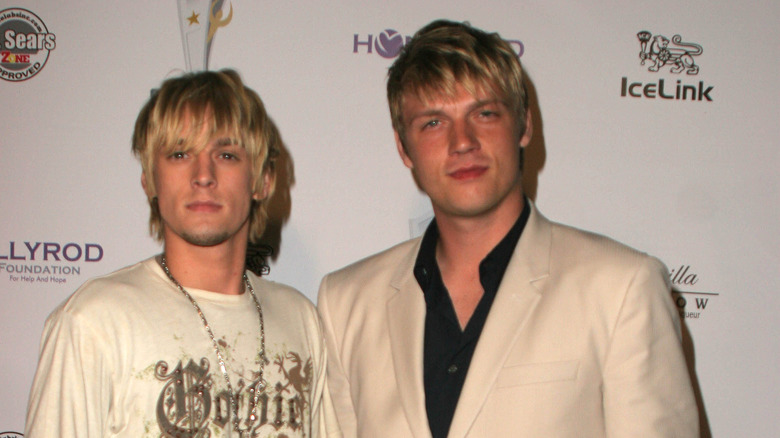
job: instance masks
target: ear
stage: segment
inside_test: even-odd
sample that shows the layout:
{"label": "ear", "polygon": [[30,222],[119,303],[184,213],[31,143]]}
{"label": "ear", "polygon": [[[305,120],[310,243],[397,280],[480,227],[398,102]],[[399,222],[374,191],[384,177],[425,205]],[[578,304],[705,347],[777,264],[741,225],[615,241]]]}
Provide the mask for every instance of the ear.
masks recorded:
{"label": "ear", "polygon": [[150,188],[148,184],[145,172],[142,172],[141,177],[141,181],[142,187],[145,193],[150,200],[152,197],[152,193],[150,192]]}
{"label": "ear", "polygon": [[408,155],[398,132],[394,130],[394,136],[398,152],[405,166],[410,169],[413,169],[414,166],[412,161]]}
{"label": "ear", "polygon": [[532,117],[530,109],[527,109],[526,111],[525,130],[519,144],[521,148],[525,148],[530,143],[533,133],[533,128]]}
{"label": "ear", "polygon": [[271,188],[272,178],[270,172],[267,171],[262,174],[263,182],[263,186],[261,194],[256,192],[252,194],[252,199],[255,201],[261,201],[267,198]]}

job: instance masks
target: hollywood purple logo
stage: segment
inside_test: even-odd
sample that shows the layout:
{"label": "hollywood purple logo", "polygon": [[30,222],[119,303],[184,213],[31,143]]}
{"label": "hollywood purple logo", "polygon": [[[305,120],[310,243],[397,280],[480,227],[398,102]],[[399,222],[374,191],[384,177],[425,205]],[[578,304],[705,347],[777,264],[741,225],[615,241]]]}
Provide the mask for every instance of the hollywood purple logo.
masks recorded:
{"label": "hollywood purple logo", "polygon": [[398,56],[402,48],[411,38],[411,36],[405,36],[393,29],[386,29],[378,35],[369,34],[365,37],[362,37],[358,34],[354,34],[353,41],[353,53],[359,53],[361,46],[365,48],[367,54],[371,54],[375,49],[377,54],[388,59],[394,58]]}
{"label": "hollywood purple logo", "polygon": [[379,55],[385,58],[394,58],[399,54],[404,44],[404,39],[402,35],[395,30],[391,29],[387,29],[381,33],[375,41],[375,49]]}
{"label": "hollywood purple logo", "polygon": [[[372,54],[374,51],[382,57],[388,59],[396,58],[400,53],[404,45],[410,41],[412,37],[408,35],[404,36],[397,30],[388,28],[377,35],[370,34],[363,36],[356,34],[353,35],[353,54],[361,53],[361,48],[368,54]],[[507,39],[506,41],[516,53],[518,58],[522,57],[525,49],[521,40],[511,40]]]}

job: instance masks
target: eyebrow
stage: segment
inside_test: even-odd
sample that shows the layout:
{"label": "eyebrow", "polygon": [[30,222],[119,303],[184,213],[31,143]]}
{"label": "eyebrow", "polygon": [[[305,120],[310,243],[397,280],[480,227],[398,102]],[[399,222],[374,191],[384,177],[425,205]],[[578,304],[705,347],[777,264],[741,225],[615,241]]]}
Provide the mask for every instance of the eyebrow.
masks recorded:
{"label": "eyebrow", "polygon": [[215,142],[215,145],[220,146],[228,146],[237,145],[238,143],[239,142],[235,139],[230,137],[220,137],[222,138],[218,138]]}
{"label": "eyebrow", "polygon": [[494,99],[486,99],[478,101],[477,100],[474,104],[469,107],[469,111],[485,106],[492,104],[496,104],[504,106],[507,106],[505,102],[503,100],[496,98],[492,98]]}
{"label": "eyebrow", "polygon": [[[484,99],[476,101],[469,105],[466,111],[467,113],[488,105],[495,104],[501,105],[505,107],[507,106],[505,102],[500,99],[496,98],[492,98],[488,99]],[[427,117],[440,115],[444,114],[442,107],[432,108],[426,109],[415,114],[409,118],[409,123],[411,123],[419,118],[423,118]]]}

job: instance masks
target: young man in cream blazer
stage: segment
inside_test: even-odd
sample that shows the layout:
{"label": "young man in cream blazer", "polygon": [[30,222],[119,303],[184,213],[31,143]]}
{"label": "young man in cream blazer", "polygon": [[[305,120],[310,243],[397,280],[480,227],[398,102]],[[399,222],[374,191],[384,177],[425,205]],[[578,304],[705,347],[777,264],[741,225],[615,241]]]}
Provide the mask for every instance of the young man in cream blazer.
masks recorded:
{"label": "young man in cream blazer", "polygon": [[390,69],[387,90],[398,152],[420,188],[430,197],[435,217],[424,236],[404,243],[324,277],[319,294],[319,308],[323,321],[329,358],[328,379],[341,427],[346,437],[695,437],[699,435],[696,406],[681,346],[680,322],[671,298],[666,268],[656,259],[607,238],[548,221],[523,194],[521,175],[523,150],[531,138],[531,121],[520,63],[511,47],[499,37],[460,23],[437,21],[419,30]]}

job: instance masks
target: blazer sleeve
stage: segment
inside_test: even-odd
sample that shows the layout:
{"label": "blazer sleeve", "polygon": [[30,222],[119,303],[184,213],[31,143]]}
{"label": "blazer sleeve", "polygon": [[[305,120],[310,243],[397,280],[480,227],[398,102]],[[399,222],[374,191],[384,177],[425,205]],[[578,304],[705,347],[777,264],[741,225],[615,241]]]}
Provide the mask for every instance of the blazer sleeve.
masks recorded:
{"label": "blazer sleeve", "polygon": [[314,342],[313,351],[316,358],[316,368],[317,372],[315,389],[312,394],[313,400],[312,404],[311,417],[312,429],[311,434],[312,438],[342,438],[341,432],[338,426],[338,422],[334,412],[330,393],[326,375],[327,365],[327,349],[324,342],[324,334],[322,329],[321,320],[316,310],[307,302],[306,310],[311,312],[309,326],[317,329],[308,334]]}
{"label": "blazer sleeve", "polygon": [[667,272],[661,261],[645,255],[623,297],[604,365],[604,411],[607,437],[699,437],[699,426],[697,408],[682,348],[679,316],[671,296]]}
{"label": "blazer sleeve", "polygon": [[332,402],[332,407],[342,434],[345,438],[357,437],[357,422],[355,408],[352,400],[350,383],[344,368],[341,357],[342,347],[339,342],[344,338],[335,329],[329,299],[333,293],[338,291],[329,290],[329,275],[322,280],[318,295],[318,309],[322,320],[328,360],[327,369],[327,382]]}

